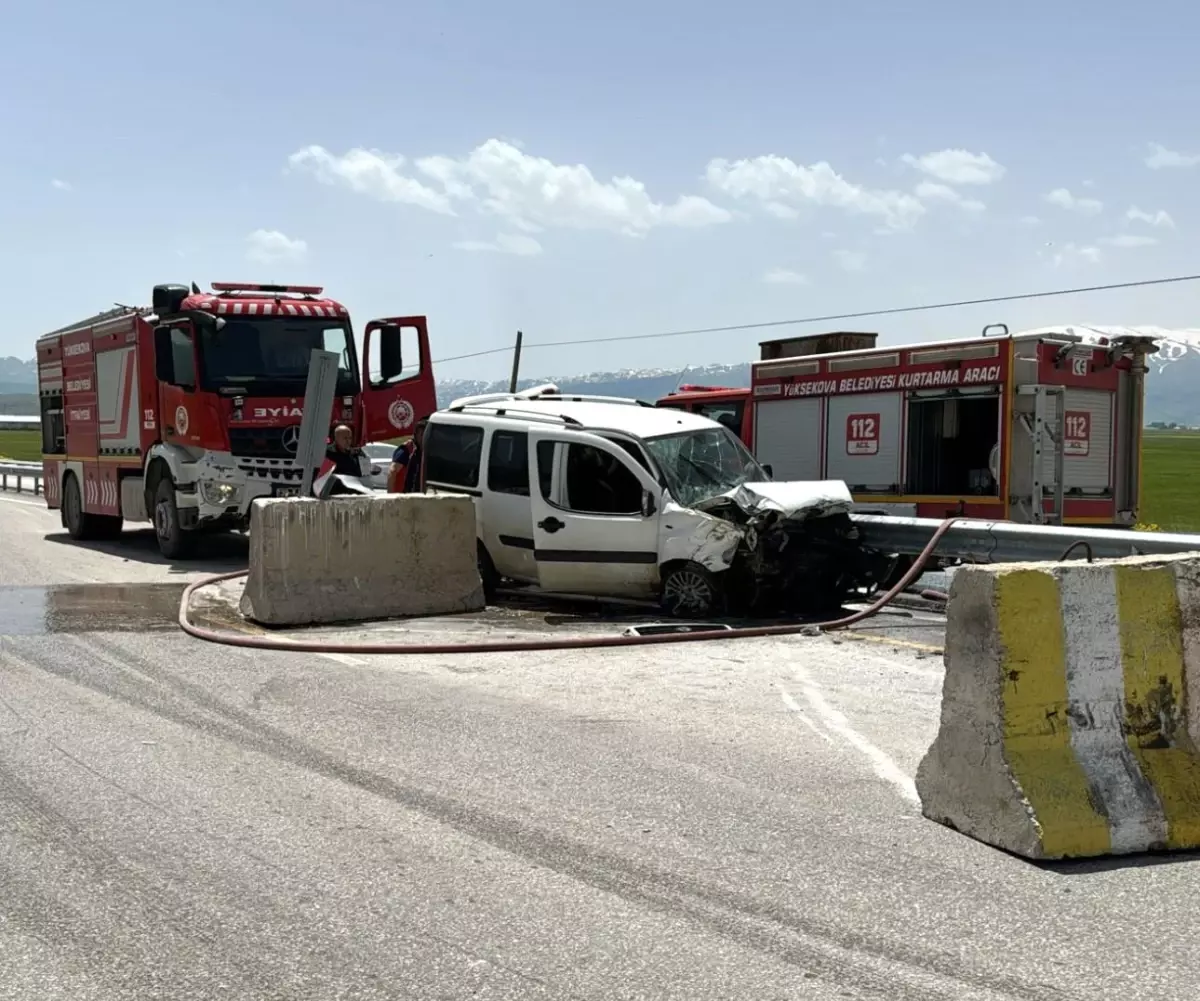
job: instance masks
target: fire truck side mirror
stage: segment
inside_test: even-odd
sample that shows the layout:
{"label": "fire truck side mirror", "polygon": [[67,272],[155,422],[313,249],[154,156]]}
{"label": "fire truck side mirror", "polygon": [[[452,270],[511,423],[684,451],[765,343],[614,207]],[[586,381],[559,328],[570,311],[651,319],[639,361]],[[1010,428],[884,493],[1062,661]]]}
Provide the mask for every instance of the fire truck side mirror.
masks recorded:
{"label": "fire truck side mirror", "polygon": [[387,383],[404,372],[402,344],[402,328],[396,324],[387,324],[378,328],[376,332],[380,339],[380,382]]}
{"label": "fire truck side mirror", "polygon": [[170,385],[175,383],[174,362],[170,328],[161,326],[155,329],[154,336],[155,374],[158,381]]}
{"label": "fire truck side mirror", "polygon": [[179,284],[154,285],[152,293],[152,306],[155,312],[161,315],[178,313],[184,301],[191,292],[187,286]]}

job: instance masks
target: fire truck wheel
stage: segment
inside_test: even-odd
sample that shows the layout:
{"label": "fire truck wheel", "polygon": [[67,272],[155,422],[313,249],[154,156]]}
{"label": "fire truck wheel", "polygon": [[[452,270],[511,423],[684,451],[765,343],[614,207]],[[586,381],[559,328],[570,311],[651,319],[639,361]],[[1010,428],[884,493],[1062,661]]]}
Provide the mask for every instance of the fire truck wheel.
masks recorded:
{"label": "fire truck wheel", "polygon": [[720,611],[721,591],[714,575],[696,562],[681,562],[664,568],[660,603],[665,613],[673,617],[686,618],[704,618]]}
{"label": "fire truck wheel", "polygon": [[176,494],[173,482],[164,476],[158,483],[155,492],[153,518],[158,545],[162,555],[168,559],[186,559],[192,552],[195,541],[194,534],[182,529],[176,500]]}
{"label": "fire truck wheel", "polygon": [[94,519],[84,512],[78,478],[72,473],[68,473],[64,480],[62,492],[62,524],[72,539],[84,541],[94,537]]}

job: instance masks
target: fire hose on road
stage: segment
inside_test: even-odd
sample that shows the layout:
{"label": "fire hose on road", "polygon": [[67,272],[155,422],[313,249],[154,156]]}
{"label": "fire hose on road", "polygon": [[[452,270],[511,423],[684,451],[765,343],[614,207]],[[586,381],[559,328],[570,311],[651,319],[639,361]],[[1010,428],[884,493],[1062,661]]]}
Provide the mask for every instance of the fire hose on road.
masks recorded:
{"label": "fire hose on road", "polygon": [[785,624],[729,629],[713,629],[640,635],[573,637],[458,643],[403,643],[397,642],[349,643],[319,639],[306,640],[232,633],[197,625],[190,620],[189,608],[192,595],[200,589],[248,576],[249,571],[237,571],[215,575],[193,582],[183,590],[177,620],[183,632],[203,641],[251,649],[298,652],[354,654],[421,655],[551,651],[556,650],[627,647],[702,641],[775,637],[845,629],[877,614],[922,576],[925,565],[933,555],[943,537],[959,519],[948,519],[939,525],[903,577],[865,608],[844,617],[826,622]]}

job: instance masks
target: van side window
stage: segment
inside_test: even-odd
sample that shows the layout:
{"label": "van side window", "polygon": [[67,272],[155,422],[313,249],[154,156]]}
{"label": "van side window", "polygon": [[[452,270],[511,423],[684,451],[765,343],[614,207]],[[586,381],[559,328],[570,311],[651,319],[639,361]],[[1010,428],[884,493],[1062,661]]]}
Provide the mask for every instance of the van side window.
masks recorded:
{"label": "van side window", "polygon": [[585,513],[627,515],[639,514],[641,510],[643,489],[640,482],[627,466],[611,454],[591,446],[573,443],[568,446],[566,461],[566,496],[563,503],[569,510]]}
{"label": "van side window", "polygon": [[528,436],[526,432],[494,431],[491,437],[488,466],[488,489],[493,492],[529,496]]}
{"label": "van side window", "polygon": [[431,422],[427,429],[423,445],[425,469],[425,481],[430,484],[477,488],[479,484],[483,435],[483,428],[463,425],[435,423]]}
{"label": "van side window", "polygon": [[605,439],[620,447],[626,452],[644,469],[649,472],[650,468],[641,448],[636,444],[624,439],[603,435]]}
{"label": "van side window", "polygon": [[537,450],[537,458],[539,485],[542,498],[547,501],[553,501],[553,465],[556,442],[543,440],[538,443]]}

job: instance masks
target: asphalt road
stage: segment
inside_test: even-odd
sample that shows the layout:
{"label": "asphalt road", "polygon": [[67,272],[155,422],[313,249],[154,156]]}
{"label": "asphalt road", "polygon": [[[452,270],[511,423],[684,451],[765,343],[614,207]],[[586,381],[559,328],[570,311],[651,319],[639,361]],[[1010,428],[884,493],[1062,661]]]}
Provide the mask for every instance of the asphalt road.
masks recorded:
{"label": "asphalt road", "polygon": [[[887,629],[880,641],[827,637],[622,651],[437,658],[266,654],[198,643],[176,632],[168,616],[170,587],[207,569],[164,566],[143,534],[102,550],[67,544],[39,501],[0,494],[0,999],[281,999],[585,998],[590,999],[976,999],[1139,998],[1193,1001],[1200,978],[1200,945],[1190,926],[1200,871],[1187,856],[1051,867],[1014,859],[919,818],[911,777],[937,726],[941,663]],[[76,611],[53,619],[29,614],[31,597],[67,593]],[[235,566],[245,553],[234,541],[212,570]]]}

